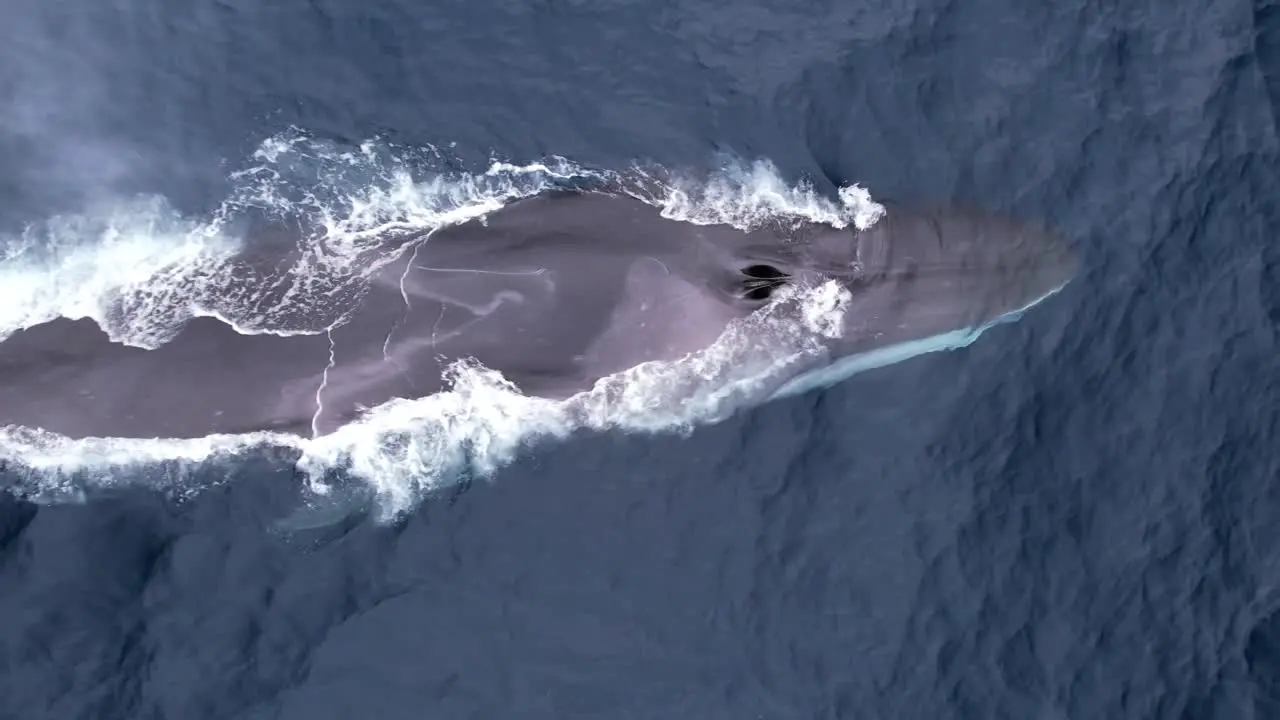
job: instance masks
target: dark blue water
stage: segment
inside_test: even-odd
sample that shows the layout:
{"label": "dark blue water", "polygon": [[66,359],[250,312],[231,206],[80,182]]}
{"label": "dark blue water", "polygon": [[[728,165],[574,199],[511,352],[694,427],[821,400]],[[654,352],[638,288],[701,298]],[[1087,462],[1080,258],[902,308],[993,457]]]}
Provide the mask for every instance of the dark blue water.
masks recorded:
{"label": "dark blue water", "polygon": [[342,144],[379,137],[402,148],[447,148],[458,162],[562,156],[603,169],[641,162],[711,168],[726,155],[771,160],[786,179],[807,177],[826,190],[857,181],[881,200],[961,202],[1051,223],[1081,250],[1086,270],[1060,295],[966,349],[918,358],[683,434],[591,434],[536,445],[510,466],[442,490],[397,524],[354,519],[309,535],[282,537],[269,524],[296,505],[300,477],[288,458],[262,453],[205,472],[208,488],[185,499],[124,483],[78,503],[36,504],[18,494],[0,494],[0,718],[1040,718],[1280,718],[1280,141],[1280,8],[1262,0],[1044,6],[1009,0],[891,3],[519,2],[408,4],[314,1],[187,3],[11,0],[0,22],[0,223],[8,229],[133,193],[161,193],[184,213],[204,213],[227,197],[228,174],[265,140],[294,129]]}

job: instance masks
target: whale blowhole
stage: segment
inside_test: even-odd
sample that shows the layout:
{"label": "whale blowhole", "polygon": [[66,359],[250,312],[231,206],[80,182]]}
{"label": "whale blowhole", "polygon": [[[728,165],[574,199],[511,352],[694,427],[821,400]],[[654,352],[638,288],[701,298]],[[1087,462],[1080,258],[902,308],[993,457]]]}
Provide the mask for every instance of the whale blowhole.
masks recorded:
{"label": "whale blowhole", "polygon": [[742,268],[741,273],[747,278],[743,283],[744,290],[741,297],[754,301],[765,301],[771,298],[774,291],[786,283],[789,276],[777,268],[768,264],[758,263]]}

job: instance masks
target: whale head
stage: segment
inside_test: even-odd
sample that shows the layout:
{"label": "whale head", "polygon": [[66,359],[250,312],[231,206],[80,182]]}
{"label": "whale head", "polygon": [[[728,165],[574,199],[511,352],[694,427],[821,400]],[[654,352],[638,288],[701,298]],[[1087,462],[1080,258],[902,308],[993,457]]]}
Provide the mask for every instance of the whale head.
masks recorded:
{"label": "whale head", "polygon": [[[987,328],[1012,319],[1064,288],[1078,271],[1078,258],[1063,238],[1045,229],[1006,218],[965,211],[918,213],[892,210],[868,229],[809,229],[789,243],[770,248],[754,248],[739,260],[731,291],[736,301],[748,307],[768,305],[787,289],[811,289],[834,282],[844,296],[838,326],[824,340],[830,365],[786,381],[777,393],[784,396],[834,382],[859,371],[892,364],[923,353],[966,346]],[[803,304],[794,304],[793,313],[805,312]]]}

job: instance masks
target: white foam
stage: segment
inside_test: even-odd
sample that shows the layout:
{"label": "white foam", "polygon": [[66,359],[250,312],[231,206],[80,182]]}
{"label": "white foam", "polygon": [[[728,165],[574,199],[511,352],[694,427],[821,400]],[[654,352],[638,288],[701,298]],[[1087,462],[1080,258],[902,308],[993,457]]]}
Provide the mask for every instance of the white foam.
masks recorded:
{"label": "white foam", "polygon": [[663,217],[698,224],[726,224],[742,229],[750,229],[767,223],[816,222],[843,229],[851,224],[860,229],[867,229],[883,216],[885,209],[873,200],[867,190],[856,185],[840,188],[837,201],[820,195],[807,180],[788,185],[772,163],[762,160],[749,164],[729,163],[709,179],[691,179],[678,176],[646,186],[633,194],[661,206]]}
{"label": "white foam", "polygon": [[[349,150],[294,132],[264,141],[249,166],[234,175],[235,193],[207,219],[195,222],[178,217],[162,200],[144,199],[71,218],[56,218],[6,242],[0,277],[6,295],[0,310],[0,336],[58,317],[93,318],[118,341],[149,346],[162,342],[189,317],[212,315],[244,332],[319,333],[336,323],[366,274],[393,258],[404,236],[475,218],[566,181],[603,180],[659,207],[665,216],[694,223],[727,223],[744,229],[766,222],[801,220],[866,228],[884,212],[861,187],[843,188],[837,201],[821,196],[805,183],[788,185],[768,163],[730,165],[709,180],[700,182],[588,170],[558,158],[523,166],[497,161],[480,174],[443,170],[434,150],[411,152],[374,141]],[[326,490],[324,478],[336,470],[370,484],[384,512],[394,514],[412,506],[422,494],[468,470],[483,475],[510,461],[530,439],[564,437],[578,429],[675,430],[716,420],[768,396],[797,372],[827,363],[824,340],[839,332],[850,297],[835,283],[780,292],[765,310],[730,325],[715,345],[678,361],[645,364],[601,380],[590,390],[562,402],[526,396],[496,372],[465,360],[452,365],[448,390],[426,398],[388,402],[318,440],[271,433],[212,436],[190,440],[98,438],[75,440],[27,428],[0,428],[0,461],[22,477],[12,489],[36,500],[62,500],[90,487],[138,481],[179,490],[190,486],[193,471],[256,448],[278,448],[292,453],[317,492]],[[296,260],[282,271],[241,280],[252,268],[239,264],[243,244],[229,231],[239,217],[251,212],[293,221],[310,230],[296,248]]]}
{"label": "white foam", "polygon": [[193,472],[208,468],[211,462],[264,446],[283,448],[296,447],[301,440],[295,436],[269,433],[234,435],[213,435],[192,439],[136,439],[102,438],[71,439],[41,430],[9,426],[0,429],[0,461],[11,465],[6,469],[18,481],[7,489],[37,502],[54,502],[81,499],[89,489],[142,484],[161,490],[183,492],[200,490],[190,485]]}
{"label": "white foam", "polygon": [[57,217],[39,226],[27,228],[19,238],[5,238],[6,253],[0,265],[0,286],[4,289],[0,312],[0,340],[19,330],[59,318],[92,318],[116,341],[151,348],[167,339],[191,315],[188,299],[199,295],[212,269],[224,263],[238,250],[238,242],[221,235],[213,225],[188,222],[177,217],[162,199],[150,198],[125,203],[99,212],[70,217]]}

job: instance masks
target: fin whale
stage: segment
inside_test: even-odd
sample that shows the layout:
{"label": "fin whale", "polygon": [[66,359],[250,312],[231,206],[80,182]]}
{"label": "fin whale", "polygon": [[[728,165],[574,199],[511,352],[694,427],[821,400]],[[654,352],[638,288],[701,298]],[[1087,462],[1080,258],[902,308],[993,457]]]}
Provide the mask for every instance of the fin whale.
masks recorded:
{"label": "fin whale", "polygon": [[523,199],[481,218],[416,237],[373,276],[345,322],[325,333],[298,335],[242,334],[217,318],[193,318],[173,339],[153,350],[113,343],[92,321],[60,319],[15,333],[0,343],[0,425],[23,425],[75,437],[195,437],[272,429],[307,436],[328,434],[366,409],[395,398],[425,397],[442,389],[449,362],[469,357],[501,373],[527,394],[561,399],[583,390],[603,377],[652,360],[672,360],[711,345],[731,321],[758,311],[780,287],[834,279],[851,294],[842,332],[830,341],[832,357],[848,356],[989,323],[1065,286],[1075,272],[1075,259],[1059,237],[1012,220],[952,210],[919,212],[892,209],[868,230],[840,229],[814,223],[743,231],[726,225],[699,225],[663,218],[657,209],[632,198],[604,193],[567,191]]}

